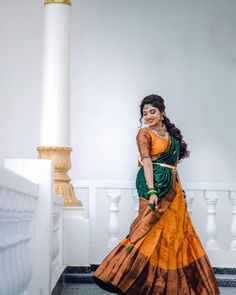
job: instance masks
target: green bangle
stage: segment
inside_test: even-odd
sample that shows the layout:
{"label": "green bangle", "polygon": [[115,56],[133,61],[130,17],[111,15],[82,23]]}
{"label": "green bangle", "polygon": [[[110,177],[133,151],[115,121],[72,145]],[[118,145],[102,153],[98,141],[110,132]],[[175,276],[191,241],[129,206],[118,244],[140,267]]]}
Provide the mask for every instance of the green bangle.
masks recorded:
{"label": "green bangle", "polygon": [[148,193],[149,196],[156,195],[158,193],[154,192],[152,192]]}
{"label": "green bangle", "polygon": [[157,191],[155,190],[151,190],[146,193],[149,194],[153,192],[157,193]]}
{"label": "green bangle", "polygon": [[150,190],[155,190],[154,186],[153,188],[148,188],[148,192]]}

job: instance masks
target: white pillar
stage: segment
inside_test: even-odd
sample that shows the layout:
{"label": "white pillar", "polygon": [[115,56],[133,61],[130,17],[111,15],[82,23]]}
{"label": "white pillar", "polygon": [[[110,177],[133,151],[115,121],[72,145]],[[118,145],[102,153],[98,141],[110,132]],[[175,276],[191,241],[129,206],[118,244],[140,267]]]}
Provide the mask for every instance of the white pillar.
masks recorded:
{"label": "white pillar", "polygon": [[206,244],[206,248],[209,250],[219,250],[220,248],[217,241],[218,231],[218,227],[216,221],[216,204],[218,200],[219,196],[218,197],[218,192],[214,191],[205,191],[205,197],[207,204],[207,220],[206,231],[208,238],[208,240]]}
{"label": "white pillar", "polygon": [[64,197],[64,206],[82,206],[81,202],[76,199],[72,185],[70,183],[70,178],[67,173],[71,167],[70,154],[71,150],[70,145],[70,18],[71,0],[45,0],[45,21],[43,59],[42,83],[41,117],[40,124],[40,140],[38,149],[39,158],[53,160],[55,169],[54,178],[54,192],[59,195]]}
{"label": "white pillar", "polygon": [[42,84],[41,120],[40,133],[40,146],[55,146],[70,147],[70,7],[70,1],[52,1],[45,1],[45,14],[44,37]]}
{"label": "white pillar", "polygon": [[236,191],[231,191],[229,195],[229,198],[231,202],[232,206],[232,222],[231,227],[232,241],[230,245],[231,250],[236,250]]}
{"label": "white pillar", "polygon": [[109,189],[108,193],[109,203],[110,203],[109,210],[110,215],[109,218],[109,233],[108,248],[113,248],[118,244],[119,240],[120,229],[119,224],[118,216],[119,208],[120,194],[120,190],[118,189]]}

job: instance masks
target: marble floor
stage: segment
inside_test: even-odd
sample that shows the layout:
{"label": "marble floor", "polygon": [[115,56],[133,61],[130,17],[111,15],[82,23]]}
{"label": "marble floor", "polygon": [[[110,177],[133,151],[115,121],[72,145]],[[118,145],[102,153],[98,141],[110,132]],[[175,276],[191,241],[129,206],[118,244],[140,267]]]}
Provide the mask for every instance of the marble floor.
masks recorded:
{"label": "marble floor", "polygon": [[[112,294],[102,290],[94,284],[69,284],[67,285],[66,285],[62,294],[63,295],[99,295]],[[236,288],[232,288],[224,287],[225,288],[220,288],[221,295],[236,295]]]}

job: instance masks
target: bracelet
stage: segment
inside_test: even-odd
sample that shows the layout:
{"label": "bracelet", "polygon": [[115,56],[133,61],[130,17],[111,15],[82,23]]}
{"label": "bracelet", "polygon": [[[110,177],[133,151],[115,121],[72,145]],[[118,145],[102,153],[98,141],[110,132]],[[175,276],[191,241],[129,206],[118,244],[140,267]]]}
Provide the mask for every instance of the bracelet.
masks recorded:
{"label": "bracelet", "polygon": [[152,188],[148,189],[147,195],[148,193],[148,195],[152,192],[158,193],[157,192],[155,188]]}
{"label": "bracelet", "polygon": [[148,188],[148,192],[147,193],[149,197],[153,195],[157,195],[157,192],[155,188]]}
{"label": "bracelet", "polygon": [[156,195],[157,195],[157,193],[153,191],[153,192],[148,193],[149,196]]}

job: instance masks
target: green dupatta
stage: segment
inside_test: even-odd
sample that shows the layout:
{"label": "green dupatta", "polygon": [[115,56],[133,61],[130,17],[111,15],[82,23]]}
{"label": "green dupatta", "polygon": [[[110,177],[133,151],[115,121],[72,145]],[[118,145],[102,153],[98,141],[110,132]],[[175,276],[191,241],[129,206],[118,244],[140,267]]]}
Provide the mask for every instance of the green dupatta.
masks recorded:
{"label": "green dupatta", "polygon": [[[173,184],[173,176],[172,169],[170,168],[154,164],[153,166],[154,180],[154,186],[157,191],[157,195],[159,201],[170,191]],[[169,147],[168,151],[162,153],[160,157],[154,160],[153,159],[153,163],[164,163],[170,165],[175,165],[179,157],[180,151],[180,143],[175,137],[171,135],[171,143]],[[145,199],[149,199],[148,193],[148,188],[146,184],[146,181],[144,173],[144,169],[145,168],[141,167],[138,172],[136,179],[136,188],[139,196],[143,196]]]}

